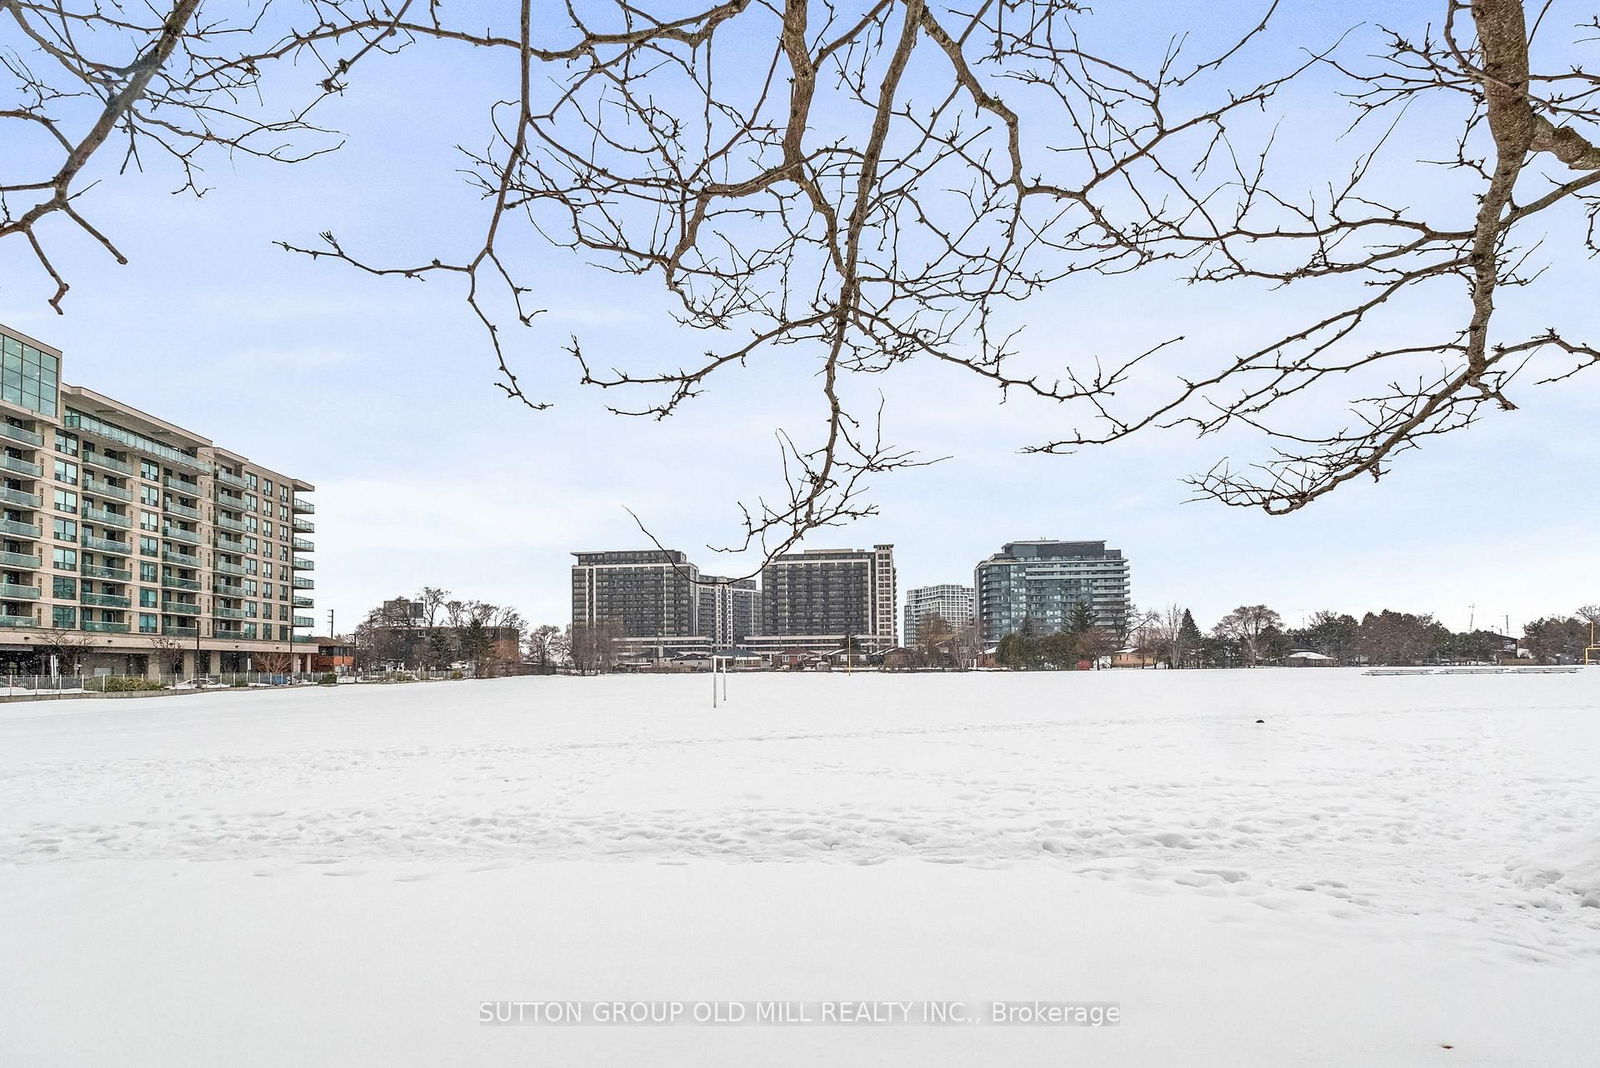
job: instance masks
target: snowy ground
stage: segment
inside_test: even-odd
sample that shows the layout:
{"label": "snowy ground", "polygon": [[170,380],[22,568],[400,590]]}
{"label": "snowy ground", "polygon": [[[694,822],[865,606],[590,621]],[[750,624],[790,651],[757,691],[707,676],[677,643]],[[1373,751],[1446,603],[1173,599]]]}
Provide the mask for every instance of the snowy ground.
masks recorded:
{"label": "snowy ground", "polygon": [[[733,677],[728,705],[712,712],[706,677],[531,679],[0,705],[0,1064],[149,1065],[620,1063],[1255,1065],[1593,1065],[1600,1055],[1600,669],[1575,675],[1372,677],[1342,670]],[[481,1027],[480,1002],[549,1000],[1084,1000],[1121,1005],[1118,1027]]]}

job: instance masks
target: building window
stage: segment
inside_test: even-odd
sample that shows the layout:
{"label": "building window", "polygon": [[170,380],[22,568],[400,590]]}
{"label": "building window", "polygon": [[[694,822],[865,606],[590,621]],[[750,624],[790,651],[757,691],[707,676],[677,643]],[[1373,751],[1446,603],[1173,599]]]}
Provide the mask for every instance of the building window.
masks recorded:
{"label": "building window", "polygon": [[140,486],[140,500],[142,504],[152,507],[158,507],[160,503],[160,494],[159,490],[152,486]]}
{"label": "building window", "polygon": [[159,556],[160,551],[159,546],[159,540],[153,537],[141,536],[139,540],[141,555],[154,557]]}
{"label": "building window", "polygon": [[77,595],[77,581],[74,577],[62,576],[53,576],[52,583],[52,597],[59,599],[75,599]]}
{"label": "building window", "polygon": [[159,630],[158,615],[150,613],[141,613],[139,616],[139,632],[145,634],[154,634]]}
{"label": "building window", "polygon": [[159,482],[161,471],[159,465],[149,460],[141,460],[140,465],[140,474],[143,479],[152,482]]}
{"label": "building window", "polygon": [[71,519],[55,518],[53,522],[54,528],[54,536],[57,540],[73,542],[77,542],[78,532],[78,525],[76,521]]}
{"label": "building window", "polygon": [[57,358],[6,334],[0,334],[0,396],[6,401],[42,415],[53,417],[57,414],[59,362]]}
{"label": "building window", "polygon": [[147,531],[156,531],[159,527],[159,517],[157,513],[146,511],[141,511],[140,516],[140,528]]}
{"label": "building window", "polygon": [[78,482],[79,470],[77,464],[57,458],[54,462],[54,476],[56,481],[65,485],[76,486]]}
{"label": "building window", "polygon": [[[57,629],[73,629],[77,627],[76,610],[73,606],[54,606],[52,610],[52,626]],[[68,665],[60,665],[64,668]]]}
{"label": "building window", "polygon": [[53,566],[56,570],[77,571],[78,563],[78,555],[76,549],[56,548],[53,551]]}
{"label": "building window", "polygon": [[158,565],[153,562],[145,562],[141,561],[139,565],[140,582],[149,582],[153,583],[158,581]]}
{"label": "building window", "polygon": [[269,479],[264,479],[261,486],[263,494],[270,498],[273,492],[273,482]]}
{"label": "building window", "polygon": [[54,510],[76,514],[78,508],[78,495],[74,492],[66,490],[56,489],[53,493]]}
{"label": "building window", "polygon": [[58,430],[55,435],[55,445],[56,451],[62,454],[75,457],[79,455],[79,439],[75,436]]}

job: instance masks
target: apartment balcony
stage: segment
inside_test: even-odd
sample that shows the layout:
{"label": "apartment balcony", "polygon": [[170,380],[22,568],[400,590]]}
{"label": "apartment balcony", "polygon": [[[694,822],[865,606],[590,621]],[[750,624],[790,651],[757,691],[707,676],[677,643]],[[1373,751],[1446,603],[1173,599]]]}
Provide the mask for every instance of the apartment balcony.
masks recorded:
{"label": "apartment balcony", "polygon": [[315,508],[313,504],[295,496],[291,501],[291,511],[298,513],[311,514],[315,512]]}
{"label": "apartment balcony", "polygon": [[32,615],[17,615],[0,613],[0,627],[19,628],[33,628],[38,626],[37,620]]}
{"label": "apartment balcony", "polygon": [[0,436],[15,441],[38,448],[43,445],[44,439],[42,435],[34,431],[13,425],[0,419]]}
{"label": "apartment balcony", "polygon": [[315,626],[315,621],[313,617],[301,616],[294,616],[292,621],[295,628],[311,628]]}
{"label": "apartment balcony", "polygon": [[242,597],[247,596],[245,586],[221,580],[213,580],[213,591],[220,595],[231,597]]}
{"label": "apartment balcony", "polygon": [[85,593],[80,593],[80,600],[82,604],[108,608],[126,609],[131,607],[131,597],[124,595]]}
{"label": "apartment balcony", "polygon": [[311,558],[295,557],[292,560],[292,565],[295,570],[314,570],[315,566],[314,562]]}
{"label": "apartment balcony", "polygon": [[167,549],[162,551],[161,558],[164,562],[192,568],[199,568],[202,562],[199,556],[184,553],[176,550]]}
{"label": "apartment balcony", "polygon": [[213,473],[214,478],[219,482],[242,490],[250,488],[246,479],[221,468],[216,468]]}
{"label": "apartment balcony", "polygon": [[130,552],[130,546],[129,542],[96,537],[85,533],[81,539],[81,543],[84,547],[105,553],[122,556],[127,556]]}
{"label": "apartment balcony", "polygon": [[298,608],[314,608],[314,599],[307,597],[295,596],[293,599],[293,607]]}
{"label": "apartment balcony", "polygon": [[81,623],[83,630],[92,632],[113,633],[130,633],[130,624],[126,622],[114,622],[90,620],[86,620]]}
{"label": "apartment balcony", "polygon": [[131,529],[133,525],[132,517],[115,513],[89,505],[84,505],[80,513],[85,520],[103,526],[126,529]]}
{"label": "apartment balcony", "polygon": [[292,640],[296,643],[312,643],[318,640],[316,637],[311,635],[295,635]]}
{"label": "apartment balcony", "polygon": [[224,506],[242,510],[245,505],[245,500],[242,494],[236,493],[222,486],[218,486],[216,492],[216,500]]}
{"label": "apartment balcony", "polygon": [[169,614],[198,616],[202,610],[198,604],[189,602],[173,600],[164,600],[161,607],[162,611]]}
{"label": "apartment balcony", "polygon": [[234,627],[218,626],[214,627],[214,637],[222,639],[232,639],[255,640],[257,635],[257,630],[255,624],[247,624],[242,626]]}
{"label": "apartment balcony", "polygon": [[198,580],[167,575],[163,575],[160,580],[163,587],[174,589],[198,591],[203,590],[203,584]]}
{"label": "apartment balcony", "polygon": [[7,487],[0,485],[0,500],[24,508],[37,509],[42,507],[43,500],[41,495]]}
{"label": "apartment balcony", "polygon": [[43,476],[43,465],[6,455],[0,454],[0,469],[2,469],[33,478],[39,478]]}
{"label": "apartment balcony", "polygon": [[81,463],[125,475],[130,476],[134,474],[134,468],[130,463],[112,458],[101,453],[82,450],[78,459]]}
{"label": "apartment balcony", "polygon": [[92,495],[108,497],[131,503],[134,498],[133,492],[90,477],[85,477],[82,481],[82,490]]}
{"label": "apartment balcony", "polygon": [[315,526],[313,522],[296,517],[292,518],[292,530],[298,533],[315,533]]}
{"label": "apartment balcony", "polygon": [[199,522],[202,518],[202,514],[197,508],[193,508],[169,501],[162,506],[165,512]]}
{"label": "apartment balcony", "polygon": [[292,586],[296,589],[315,589],[315,581],[311,578],[296,576],[292,580]]}
{"label": "apartment balcony", "polygon": [[242,539],[225,534],[219,533],[215,536],[214,543],[218,549],[235,554],[242,554],[245,550],[245,544]]}
{"label": "apartment balcony", "polygon": [[162,483],[166,488],[191,497],[198,497],[200,493],[199,481],[186,479],[176,476],[169,475],[162,478]]}
{"label": "apartment balcony", "polygon": [[202,540],[199,534],[190,532],[178,527],[164,527],[161,535],[168,540],[190,545],[199,546]]}
{"label": "apartment balcony", "polygon": [[80,572],[84,577],[109,581],[124,582],[132,581],[132,571],[104,566],[97,566],[84,563],[80,568]]}
{"label": "apartment balcony", "polygon": [[188,626],[175,623],[164,623],[161,628],[161,634],[171,637],[180,637],[193,638],[197,637],[199,632],[197,624]]}
{"label": "apartment balcony", "polygon": [[314,551],[315,547],[313,543],[307,540],[299,538],[292,538],[292,548],[299,551]]}
{"label": "apartment balcony", "polygon": [[0,551],[0,566],[8,566],[26,570],[37,570],[42,566],[43,558],[39,555],[21,553],[6,551]]}
{"label": "apartment balcony", "polygon": [[215,565],[215,570],[221,573],[242,576],[249,574],[243,566],[219,560]]}
{"label": "apartment balcony", "polygon": [[231,608],[223,606],[213,606],[213,615],[218,618],[240,620],[253,619],[255,617],[242,608]]}
{"label": "apartment balcony", "polygon": [[6,582],[0,582],[0,600],[37,600],[40,596],[40,586],[28,586]]}
{"label": "apartment balcony", "polygon": [[215,525],[221,528],[242,533],[255,533],[245,522],[219,514],[215,520]]}
{"label": "apartment balcony", "polygon": [[36,523],[25,523],[15,519],[0,519],[0,534],[12,534],[20,538],[36,538],[44,533],[44,529]]}

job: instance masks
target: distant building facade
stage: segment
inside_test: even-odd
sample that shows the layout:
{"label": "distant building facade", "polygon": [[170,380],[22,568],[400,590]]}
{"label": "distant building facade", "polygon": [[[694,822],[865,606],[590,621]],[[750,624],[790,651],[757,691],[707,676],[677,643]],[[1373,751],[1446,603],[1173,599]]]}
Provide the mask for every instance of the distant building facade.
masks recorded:
{"label": "distant building facade", "polygon": [[970,624],[974,617],[974,587],[952,584],[943,584],[907,590],[903,629],[903,641],[906,646],[915,646],[918,634],[918,624],[925,616],[936,614],[956,629]]}
{"label": "distant building facade", "polygon": [[897,581],[891,544],[880,544],[869,550],[809,550],[776,556],[763,568],[760,595],[761,632],[748,643],[752,651],[767,652],[800,648],[827,653],[839,648],[847,636],[859,641],[862,652],[880,652],[896,646]]}
{"label": "distant building facade", "polygon": [[1124,623],[1130,600],[1130,566],[1120,549],[1107,549],[1105,541],[1066,541],[1042,540],[1007,543],[1000,552],[977,565],[975,572],[975,613],[983,642],[991,644],[1020,629],[1025,619],[1030,619],[1040,635],[1056,632],[1070,625],[1075,605],[1087,604],[1097,625],[1116,629]]}
{"label": "distant building facade", "polygon": [[679,550],[617,550],[576,553],[572,572],[572,621],[580,626],[615,625],[618,648],[626,660],[661,659],[677,654],[717,651],[739,645],[758,628],[760,592],[754,579],[734,579],[700,574],[700,569]]}
{"label": "distant building facade", "polygon": [[703,575],[698,589],[699,603],[698,630],[714,649],[726,649],[739,646],[758,630],[760,616],[760,591],[754,578],[734,579]]}

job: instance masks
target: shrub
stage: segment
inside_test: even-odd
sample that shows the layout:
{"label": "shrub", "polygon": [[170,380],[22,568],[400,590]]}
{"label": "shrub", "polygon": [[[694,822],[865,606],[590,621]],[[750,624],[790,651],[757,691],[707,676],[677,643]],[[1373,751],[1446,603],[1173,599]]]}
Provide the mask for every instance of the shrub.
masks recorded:
{"label": "shrub", "polygon": [[161,682],[138,676],[108,676],[103,679],[102,686],[98,688],[105,692],[159,691],[165,688]]}
{"label": "shrub", "polygon": [[464,676],[462,670],[451,670],[450,679],[455,680],[461,680]]}
{"label": "shrub", "polygon": [[337,674],[329,672],[321,675],[318,684],[325,686],[333,686],[337,685]]}

